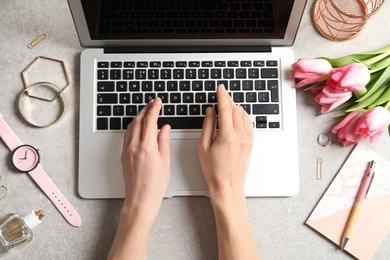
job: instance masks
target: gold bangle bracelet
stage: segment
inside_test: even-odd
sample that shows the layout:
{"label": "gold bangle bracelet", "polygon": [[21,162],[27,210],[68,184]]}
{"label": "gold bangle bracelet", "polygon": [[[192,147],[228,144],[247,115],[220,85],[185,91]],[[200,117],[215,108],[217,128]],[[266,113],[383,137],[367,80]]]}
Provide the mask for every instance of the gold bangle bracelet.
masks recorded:
{"label": "gold bangle bracelet", "polygon": [[[61,119],[65,113],[67,107],[66,102],[65,96],[61,88],[54,84],[49,82],[37,82],[26,87],[20,95],[19,100],[19,110],[21,115],[25,121],[31,125],[36,127],[43,128],[53,125]],[[58,99],[61,104],[62,108],[59,113],[58,117],[52,121],[46,124],[41,124],[34,122],[26,115],[25,110],[25,105],[24,105],[26,97],[37,99],[45,102],[49,102],[54,103]],[[30,94],[30,92],[33,88],[38,86],[48,88],[55,90],[57,94],[51,99],[43,97]]]}

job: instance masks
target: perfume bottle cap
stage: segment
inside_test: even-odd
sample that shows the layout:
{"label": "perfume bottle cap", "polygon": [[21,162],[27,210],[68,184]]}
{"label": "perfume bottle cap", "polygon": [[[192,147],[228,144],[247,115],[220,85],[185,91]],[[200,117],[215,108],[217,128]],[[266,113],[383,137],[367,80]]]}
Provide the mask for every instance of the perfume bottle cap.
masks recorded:
{"label": "perfume bottle cap", "polygon": [[28,214],[23,217],[23,219],[27,226],[31,229],[35,227],[40,224],[42,219],[44,216],[44,214],[42,210],[38,210],[36,211],[32,211]]}

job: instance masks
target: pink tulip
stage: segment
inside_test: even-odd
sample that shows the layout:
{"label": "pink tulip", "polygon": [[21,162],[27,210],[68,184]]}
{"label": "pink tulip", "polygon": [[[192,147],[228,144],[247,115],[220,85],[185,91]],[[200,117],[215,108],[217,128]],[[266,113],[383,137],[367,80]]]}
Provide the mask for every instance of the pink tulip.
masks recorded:
{"label": "pink tulip", "polygon": [[314,99],[316,103],[322,105],[321,112],[323,114],[327,113],[331,111],[351,98],[352,94],[351,92],[336,92],[333,88],[329,86],[326,86],[322,88],[322,89],[316,96]]}
{"label": "pink tulip", "polygon": [[370,73],[367,67],[360,63],[352,63],[346,65],[339,68],[334,69],[330,72],[330,76],[327,81],[327,85],[332,87],[338,92],[357,92],[363,89],[370,79]]}
{"label": "pink tulip", "polygon": [[388,110],[383,107],[379,106],[371,109],[361,118],[359,123],[357,127],[356,133],[360,135],[364,138],[370,137],[370,143],[375,141],[381,136],[384,131],[386,131],[390,122],[390,114]]}
{"label": "pink tulip", "polygon": [[359,111],[354,111],[350,113],[338,124],[332,129],[332,132],[338,135],[338,141],[344,145],[345,146],[349,146],[358,143],[362,138],[363,137],[359,134],[355,132],[359,124],[360,120],[363,116],[365,114],[365,110],[357,110]]}
{"label": "pink tulip", "polygon": [[293,77],[298,81],[294,87],[298,88],[316,83],[323,81],[327,79],[332,68],[331,64],[326,60],[322,59],[318,59],[300,58],[297,62],[292,65],[292,69]]}

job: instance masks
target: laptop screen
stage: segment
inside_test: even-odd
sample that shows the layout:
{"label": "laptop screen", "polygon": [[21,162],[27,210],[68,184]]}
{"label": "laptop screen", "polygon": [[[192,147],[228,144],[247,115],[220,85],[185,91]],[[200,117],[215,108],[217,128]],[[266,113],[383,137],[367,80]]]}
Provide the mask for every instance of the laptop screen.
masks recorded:
{"label": "laptop screen", "polygon": [[243,46],[254,45],[291,45],[294,40],[305,5],[306,0],[122,0],[118,1],[110,0],[68,0],[82,46],[88,47],[101,46],[105,47],[120,46],[137,46],[152,45],[156,46],[171,45],[212,45],[216,46],[227,45]]}
{"label": "laptop screen", "polygon": [[285,33],[292,9],[294,0],[164,0],[144,0],[110,1],[83,0],[82,4],[85,17],[88,25],[88,29],[92,39],[108,40],[113,39],[246,39],[283,38]]}

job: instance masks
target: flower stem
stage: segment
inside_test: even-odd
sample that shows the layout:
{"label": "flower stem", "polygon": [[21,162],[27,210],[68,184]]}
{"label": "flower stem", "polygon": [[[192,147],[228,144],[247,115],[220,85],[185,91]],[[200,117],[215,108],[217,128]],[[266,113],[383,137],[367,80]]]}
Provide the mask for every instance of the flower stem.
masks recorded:
{"label": "flower stem", "polygon": [[384,107],[384,108],[388,110],[390,106],[390,100],[389,100]]}
{"label": "flower stem", "polygon": [[354,92],[354,94],[358,100],[359,99],[362,98],[367,92],[367,90],[365,86],[364,88],[357,92]]}

